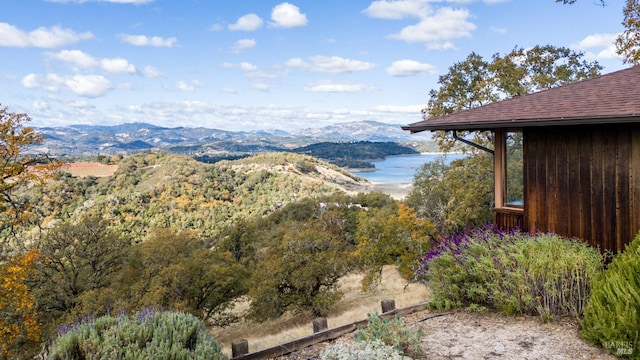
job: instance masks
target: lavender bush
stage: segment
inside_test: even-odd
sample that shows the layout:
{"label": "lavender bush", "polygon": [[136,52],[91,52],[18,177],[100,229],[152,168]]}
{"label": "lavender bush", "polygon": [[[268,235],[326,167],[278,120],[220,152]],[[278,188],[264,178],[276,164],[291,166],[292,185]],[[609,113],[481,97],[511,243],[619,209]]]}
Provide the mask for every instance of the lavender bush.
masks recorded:
{"label": "lavender bush", "polygon": [[157,311],[151,307],[130,316],[123,313],[116,316],[109,315],[96,318],[88,317],[80,320],[75,323],[58,329],[58,336],[50,345],[47,353],[41,354],[43,358],[54,360],[107,359],[227,359],[219,345],[209,334],[204,324],[198,319],[189,314],[167,311]]}
{"label": "lavender bush", "polygon": [[603,258],[599,251],[584,244],[552,234],[528,234],[517,231],[504,232],[494,226],[486,226],[443,238],[420,258],[420,266],[415,275],[430,285],[432,293],[432,306],[444,310],[456,307],[465,307],[476,310],[490,308],[497,309],[507,314],[533,314],[541,316],[543,321],[548,321],[557,315],[580,316],[589,292],[589,283],[602,269]]}

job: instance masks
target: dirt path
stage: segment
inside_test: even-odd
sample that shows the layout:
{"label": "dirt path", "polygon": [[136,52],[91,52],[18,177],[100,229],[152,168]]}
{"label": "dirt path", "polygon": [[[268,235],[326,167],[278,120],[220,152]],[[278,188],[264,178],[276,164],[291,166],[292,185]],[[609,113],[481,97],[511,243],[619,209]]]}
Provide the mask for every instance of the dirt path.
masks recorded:
{"label": "dirt path", "polygon": [[425,335],[422,341],[422,346],[429,359],[604,359],[616,359],[612,356],[607,354],[603,350],[589,345],[578,337],[578,327],[575,321],[563,320],[543,325],[537,317],[509,317],[495,313],[477,314],[462,312],[457,312],[446,315],[430,319],[415,325],[424,329]]}
{"label": "dirt path", "polygon": [[[494,313],[468,313],[463,311],[441,314],[428,311],[423,311],[403,318],[408,325],[422,328],[424,332],[422,344],[426,359],[440,360],[449,359],[471,360],[482,359],[520,359],[553,360],[568,359],[612,360],[616,358],[599,348],[591,346],[580,339],[578,335],[578,327],[574,320],[560,320],[553,323],[543,324],[536,317],[510,317]],[[282,358],[290,360],[311,359],[319,359],[318,355],[328,344],[321,344]],[[337,342],[354,342],[352,334],[339,338]]]}

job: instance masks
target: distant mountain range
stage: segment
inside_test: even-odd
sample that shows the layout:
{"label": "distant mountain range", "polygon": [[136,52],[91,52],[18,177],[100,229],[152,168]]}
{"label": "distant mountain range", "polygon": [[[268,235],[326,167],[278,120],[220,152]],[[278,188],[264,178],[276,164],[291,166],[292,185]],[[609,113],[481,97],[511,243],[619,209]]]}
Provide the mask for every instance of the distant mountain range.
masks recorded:
{"label": "distant mountain range", "polygon": [[360,121],[337,124],[319,128],[310,128],[288,132],[283,130],[263,131],[229,131],[199,127],[193,128],[185,127],[167,128],[145,123],[127,123],[113,126],[73,125],[61,127],[43,127],[35,129],[45,137],[45,141],[35,150],[48,153],[54,156],[103,155],[128,154],[144,151],[156,150],[193,155],[212,155],[242,153],[253,153],[296,148],[320,142],[355,142],[360,141],[405,143],[430,140],[430,134],[412,134],[401,129],[401,124],[390,124],[372,121]]}

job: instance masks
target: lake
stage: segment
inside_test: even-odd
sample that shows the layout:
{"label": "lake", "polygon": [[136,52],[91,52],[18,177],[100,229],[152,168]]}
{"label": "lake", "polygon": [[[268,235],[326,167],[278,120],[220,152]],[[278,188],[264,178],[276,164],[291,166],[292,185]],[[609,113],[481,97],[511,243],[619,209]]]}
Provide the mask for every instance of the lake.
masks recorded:
{"label": "lake", "polygon": [[466,156],[462,154],[430,154],[420,154],[418,155],[409,155],[389,157],[383,160],[377,161],[372,161],[376,168],[374,171],[350,171],[355,175],[359,176],[366,179],[375,184],[412,184],[413,182],[415,173],[419,167],[428,162],[432,162],[441,157],[445,156],[445,161],[449,162]]}

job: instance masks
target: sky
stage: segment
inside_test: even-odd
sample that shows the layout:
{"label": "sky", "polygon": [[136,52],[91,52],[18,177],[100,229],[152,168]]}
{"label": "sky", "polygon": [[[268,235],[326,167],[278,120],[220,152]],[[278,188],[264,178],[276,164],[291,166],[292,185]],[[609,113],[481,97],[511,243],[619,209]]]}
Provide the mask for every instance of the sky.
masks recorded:
{"label": "sky", "polygon": [[234,131],[307,129],[348,122],[370,120],[394,124],[407,124],[422,120],[420,110],[426,106],[429,91],[438,88],[438,77],[474,52],[488,60],[496,53],[504,55],[515,48],[548,45],[567,47],[584,53],[587,61],[597,60],[607,73],[627,67],[615,53],[615,36],[624,29],[621,24],[624,0],[608,0],[605,7],[595,0],[581,0],[570,6],[549,0],[367,0],[0,0],[0,104],[11,112],[26,113],[33,119],[28,126],[43,127],[77,124],[102,125],[142,122],[168,127],[203,127]]}

